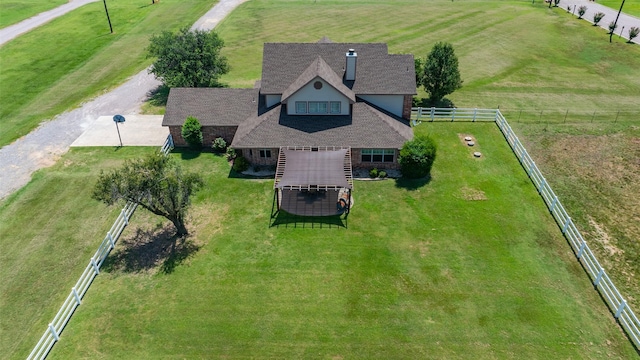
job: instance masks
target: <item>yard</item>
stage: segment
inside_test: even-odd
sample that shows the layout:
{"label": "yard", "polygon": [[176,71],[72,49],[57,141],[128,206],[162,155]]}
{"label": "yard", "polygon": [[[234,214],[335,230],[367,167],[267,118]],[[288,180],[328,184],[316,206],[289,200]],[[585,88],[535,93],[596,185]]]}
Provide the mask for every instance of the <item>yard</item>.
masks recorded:
{"label": "yard", "polygon": [[[88,357],[93,358],[221,357],[366,358],[464,357],[471,352],[475,358],[516,358],[525,353],[533,358],[584,357],[629,358],[635,352],[588,281],[532,185],[494,124],[422,123],[415,130],[433,135],[440,147],[430,182],[358,181],[355,185],[355,206],[348,220],[348,228],[337,226],[269,226],[273,181],[237,178],[231,174],[224,158],[207,153],[174,152],[185,167],[203,172],[207,186],[196,197],[190,219],[191,237],[178,248],[177,262],[166,262],[167,248],[171,230],[162,220],[139,209],[99,278],[98,276],[50,358]],[[80,183],[92,183],[96,175],[92,168],[112,166],[117,158],[138,155],[130,149],[74,149],[53,169],[41,172],[42,186],[53,186],[61,166]],[[29,310],[38,314],[29,335],[10,357],[23,357],[38,338],[61,299],[57,297]],[[484,158],[475,159],[459,137],[466,134],[475,136]],[[3,205],[3,216],[20,204],[35,185],[30,185]],[[57,271],[70,287],[80,273],[65,268]],[[113,219],[87,213],[92,223],[107,227]],[[50,239],[38,238],[31,247],[52,247]],[[54,253],[62,260],[74,251],[64,247]],[[89,188],[77,189],[78,198],[87,199]],[[87,206],[95,212],[104,208],[96,202]],[[23,238],[3,231],[1,238]],[[89,255],[78,256],[83,267]],[[94,235],[96,246],[101,236]],[[28,287],[27,292],[41,291]]]}

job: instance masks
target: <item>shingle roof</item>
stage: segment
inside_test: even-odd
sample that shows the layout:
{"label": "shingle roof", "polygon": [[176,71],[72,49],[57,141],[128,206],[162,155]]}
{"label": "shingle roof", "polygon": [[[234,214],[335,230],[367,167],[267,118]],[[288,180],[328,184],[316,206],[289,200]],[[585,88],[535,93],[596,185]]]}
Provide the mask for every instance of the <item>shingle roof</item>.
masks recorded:
{"label": "shingle roof", "polygon": [[201,88],[171,88],[162,125],[169,126],[182,125],[188,116],[195,116],[203,126],[237,126],[249,117],[258,113],[259,89]]}
{"label": "shingle roof", "polygon": [[346,97],[350,99],[352,103],[356,101],[354,92],[343,84],[342,80],[319,55],[307,68],[282,94],[281,102],[285,103],[288,98],[314,79],[319,77],[324,80],[335,89]]}
{"label": "shingle roof", "polygon": [[365,102],[361,101],[353,104],[352,115],[346,116],[313,116],[287,115],[282,105],[277,106],[259,116],[254,116],[248,119],[239,126],[231,146],[237,148],[273,148],[283,146],[349,146],[353,148],[399,148],[408,140],[414,137],[408,121],[394,116],[379,109]]}
{"label": "shingle roof", "polygon": [[[261,94],[282,94],[307,68],[319,55],[348,87],[352,89],[356,94],[378,94],[382,95],[399,94],[416,94],[415,70],[413,55],[404,55],[388,54],[387,45],[383,43],[264,43],[263,52]],[[357,54],[356,81],[343,81],[346,59],[345,55],[350,48],[355,49]]]}

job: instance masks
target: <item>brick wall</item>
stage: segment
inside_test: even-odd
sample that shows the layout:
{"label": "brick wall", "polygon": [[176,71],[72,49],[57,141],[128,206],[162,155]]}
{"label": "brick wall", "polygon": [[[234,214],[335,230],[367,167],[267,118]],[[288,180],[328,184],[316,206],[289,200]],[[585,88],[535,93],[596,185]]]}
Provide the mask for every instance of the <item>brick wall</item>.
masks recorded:
{"label": "brick wall", "polygon": [[405,119],[409,120],[411,116],[412,100],[413,96],[411,95],[405,95],[404,97],[403,104],[403,108],[402,117]]}
{"label": "brick wall", "polygon": [[[227,143],[229,145],[233,139],[238,126],[202,126],[203,140],[203,147],[207,148],[211,147],[214,140],[218,137],[222,137]],[[181,147],[188,146],[186,142],[183,138],[181,134],[181,126],[169,126],[169,130],[174,142],[175,147]]]}
{"label": "brick wall", "polygon": [[242,149],[242,155],[253,165],[277,165],[277,163],[279,148],[270,148],[271,152],[271,158],[261,158],[259,149]]}

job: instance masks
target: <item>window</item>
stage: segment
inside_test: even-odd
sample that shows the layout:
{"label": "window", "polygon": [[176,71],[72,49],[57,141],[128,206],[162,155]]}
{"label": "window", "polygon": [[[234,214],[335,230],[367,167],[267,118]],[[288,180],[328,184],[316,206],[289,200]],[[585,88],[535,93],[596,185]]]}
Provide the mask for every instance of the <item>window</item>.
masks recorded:
{"label": "window", "polygon": [[328,103],[326,102],[325,102],[312,101],[308,102],[308,113],[311,114],[324,114],[328,113]]}
{"label": "window", "polygon": [[271,150],[269,149],[260,149],[259,152],[260,158],[271,158]]}
{"label": "window", "polygon": [[394,157],[395,151],[391,149],[361,149],[361,162],[394,162]]}
{"label": "window", "polygon": [[306,114],[307,112],[307,103],[303,101],[296,101],[295,103],[296,109],[296,113],[299,114]]}
{"label": "window", "polygon": [[341,112],[341,102],[338,101],[338,102],[331,101],[330,104],[330,113],[333,114],[340,114]]}

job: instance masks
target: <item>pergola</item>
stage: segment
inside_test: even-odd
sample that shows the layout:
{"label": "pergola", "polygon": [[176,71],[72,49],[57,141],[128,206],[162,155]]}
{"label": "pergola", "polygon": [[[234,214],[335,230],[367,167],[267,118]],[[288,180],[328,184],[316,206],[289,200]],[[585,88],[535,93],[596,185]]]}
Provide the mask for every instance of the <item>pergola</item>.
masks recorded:
{"label": "pergola", "polygon": [[279,152],[274,185],[274,205],[277,205],[277,210],[283,210],[291,214],[303,216],[331,216],[348,214],[352,202],[351,195],[353,184],[351,157],[351,149],[338,147],[281,147]]}

